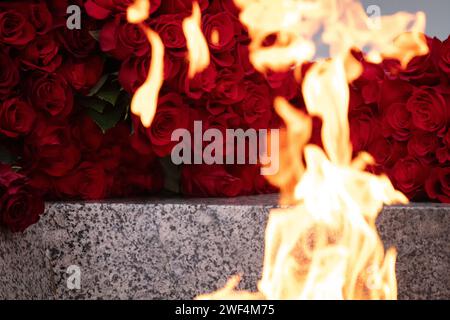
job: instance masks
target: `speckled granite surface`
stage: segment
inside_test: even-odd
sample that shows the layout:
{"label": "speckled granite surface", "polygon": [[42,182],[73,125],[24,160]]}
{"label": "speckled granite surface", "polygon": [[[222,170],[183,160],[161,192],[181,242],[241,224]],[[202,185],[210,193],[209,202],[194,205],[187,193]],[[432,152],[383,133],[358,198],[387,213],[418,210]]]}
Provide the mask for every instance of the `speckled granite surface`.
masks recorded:
{"label": "speckled granite surface", "polygon": [[[222,286],[230,275],[243,274],[242,287],[251,288],[257,281],[262,265],[264,232],[268,210],[276,205],[276,195],[230,199],[160,199],[116,201],[89,203],[51,203],[47,205],[47,212],[40,223],[30,229],[23,235],[0,234],[0,298],[127,299],[164,299],[191,298],[198,294],[210,291]],[[399,252],[397,271],[399,286],[399,299],[450,299],[450,206],[417,204],[403,207],[390,207],[385,209],[379,220],[379,229],[386,244],[396,246]],[[71,265],[78,265],[81,270],[81,290],[69,290],[66,283],[68,275],[65,270]]]}

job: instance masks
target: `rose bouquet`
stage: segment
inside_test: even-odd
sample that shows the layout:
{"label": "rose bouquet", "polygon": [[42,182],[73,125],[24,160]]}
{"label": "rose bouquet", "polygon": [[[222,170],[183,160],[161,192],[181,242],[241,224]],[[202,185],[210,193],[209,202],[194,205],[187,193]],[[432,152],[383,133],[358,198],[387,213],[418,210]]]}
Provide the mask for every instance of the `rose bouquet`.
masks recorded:
{"label": "rose bouquet", "polygon": [[[29,1],[3,1],[0,5],[0,163],[0,224],[14,231],[22,231],[29,225],[36,222],[43,211],[42,200],[97,199],[150,195],[165,189],[189,196],[233,196],[277,192],[260,173],[258,165],[175,165],[169,160],[174,143],[171,138],[173,131],[182,128],[193,131],[193,121],[202,121],[204,130],[214,128],[223,132],[229,128],[253,129],[278,128],[283,125],[272,108],[274,98],[281,95],[300,108],[304,107],[293,72],[260,74],[252,66],[248,57],[249,36],[238,18],[238,11],[231,0],[198,0],[202,13],[202,28],[211,53],[211,63],[205,71],[189,80],[186,43],[181,22],[191,14],[192,0],[151,0],[151,17],[146,23],[159,34],[165,46],[164,81],[154,122],[150,128],[145,128],[129,110],[131,97],[146,78],[151,57],[151,48],[141,29],[127,22],[126,9],[134,0],[33,0]],[[370,169],[387,173],[397,187],[412,199],[450,202],[450,134],[449,130],[450,104],[450,40],[429,39],[430,54],[414,59],[404,71],[396,61],[384,61],[380,66],[364,62],[365,70],[361,77],[351,84],[350,124],[354,151],[368,150],[378,162]],[[67,27],[67,7],[74,4],[81,9],[81,28],[72,30]],[[213,33],[219,33],[218,41],[213,41]],[[365,60],[360,53],[354,52],[360,59]],[[313,142],[320,143],[316,135]]]}

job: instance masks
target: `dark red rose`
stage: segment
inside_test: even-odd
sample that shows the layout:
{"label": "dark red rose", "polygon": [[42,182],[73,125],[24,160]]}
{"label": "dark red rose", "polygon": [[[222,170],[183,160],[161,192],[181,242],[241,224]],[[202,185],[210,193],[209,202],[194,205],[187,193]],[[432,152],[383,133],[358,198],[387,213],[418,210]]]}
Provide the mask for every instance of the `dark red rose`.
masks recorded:
{"label": "dark red rose", "polygon": [[401,79],[420,85],[433,85],[439,83],[440,79],[440,75],[438,70],[435,65],[434,53],[440,51],[441,43],[440,39],[434,38],[427,38],[428,45],[430,50],[428,54],[421,56],[416,57],[411,60],[405,70],[401,70],[399,76]]}
{"label": "dark red rose", "polygon": [[38,35],[42,35],[48,33],[54,25],[53,24],[53,18],[45,2],[40,2],[38,3],[34,3],[29,5],[30,16],[30,20],[34,27]]}
{"label": "dark red rose", "polygon": [[389,106],[395,103],[406,103],[410,97],[413,91],[413,87],[408,83],[404,81],[398,80],[391,80],[387,79],[382,81],[380,85],[380,89],[378,105],[379,110],[381,114],[386,114]]}
{"label": "dark red rose", "polygon": [[37,222],[40,216],[44,211],[44,204],[41,198],[34,189],[30,187],[27,179],[23,175],[13,172],[10,167],[0,164],[0,224],[13,232],[22,232],[31,225]]}
{"label": "dark red rose", "polygon": [[46,123],[41,119],[37,123],[36,129],[32,133],[27,141],[27,145],[25,151],[26,162],[30,162],[30,167],[36,168],[48,175],[54,177],[59,177],[67,175],[78,163],[80,159],[80,150],[73,142],[69,127],[63,123],[54,124]]}
{"label": "dark red rose", "polygon": [[254,74],[256,71],[251,62],[250,62],[248,45],[238,44],[237,47],[237,59],[241,65],[244,73],[247,76]]}
{"label": "dark red rose", "polygon": [[251,81],[244,81],[244,87],[246,90],[246,94],[243,100],[237,104],[235,110],[243,119],[246,124],[251,128],[260,129],[267,128],[272,115],[272,104],[273,102],[270,95],[268,87],[265,83],[257,84]]}
{"label": "dark red rose", "polygon": [[394,166],[391,171],[390,176],[392,180],[395,187],[401,191],[410,199],[414,199],[414,197],[418,196],[422,190],[425,180],[428,175],[428,168],[423,165],[418,159],[414,157],[409,156],[399,160]]}
{"label": "dark red rose", "polygon": [[3,52],[3,50],[0,50],[0,99],[5,98],[13,92],[14,88],[19,82],[19,71],[17,63],[13,60],[12,60],[7,52]]}
{"label": "dark red rose", "polygon": [[198,100],[202,98],[205,94],[209,94],[216,86],[217,71],[215,66],[212,62],[204,71],[195,75],[191,80],[188,75],[188,65],[183,66],[182,72],[180,72],[178,81],[180,82],[179,85],[180,91],[185,93],[190,98]]}
{"label": "dark red rose", "polygon": [[[111,15],[111,13],[123,13],[126,11],[127,7],[134,3],[134,0],[87,0],[85,4],[85,8],[87,13],[92,17],[100,20],[105,19]],[[150,13],[154,12],[158,9],[160,5],[162,0],[150,0]]]}
{"label": "dark red rose", "polygon": [[186,54],[186,39],[182,27],[182,23],[186,15],[184,14],[173,14],[169,15],[163,15],[159,16],[152,20],[151,24],[153,29],[159,34],[164,45],[167,49],[168,53],[180,57],[184,57]]}
{"label": "dark red rose", "polygon": [[12,98],[3,102],[0,106],[0,133],[6,136],[11,138],[15,138],[19,136],[28,134],[32,130],[34,122],[36,117],[35,113],[28,103],[17,98]]}
{"label": "dark red rose", "polygon": [[450,112],[446,101],[442,95],[433,88],[423,88],[415,90],[408,102],[406,107],[412,114],[412,121],[416,127],[425,131],[434,132],[439,131],[446,126]]}
{"label": "dark red rose", "polygon": [[[209,46],[213,53],[232,49],[236,44],[236,36],[239,32],[241,26],[236,18],[227,12],[221,12],[213,15],[207,14],[203,16],[202,22],[204,35],[208,42]],[[214,43],[213,39],[216,40],[213,36],[215,32],[218,36],[218,41]]]}
{"label": "dark red rose", "polygon": [[183,166],[181,178],[183,194],[191,196],[204,197],[217,197],[221,196],[232,197],[237,196],[242,193],[243,187],[242,180],[232,175],[225,170],[223,166],[215,165],[188,165]]}
{"label": "dark red rose", "polygon": [[33,40],[36,36],[36,32],[33,26],[29,21],[26,16],[15,10],[8,10],[4,12],[0,12],[0,43],[8,45],[17,46],[21,47],[27,44]]}
{"label": "dark red rose", "polygon": [[420,132],[414,132],[411,138],[408,142],[408,150],[409,154],[416,157],[427,158],[430,162],[434,160],[436,150],[439,145],[439,139],[435,134],[427,132],[423,132],[419,131]]}
{"label": "dark red rose", "polygon": [[[132,94],[143,84],[146,79],[148,75],[151,57],[147,56],[139,57],[131,56],[131,57],[122,62],[118,77],[118,79],[121,85],[128,93]],[[182,61],[171,56],[165,54],[164,61],[164,80],[170,80],[179,74],[179,71],[181,67]]]}
{"label": "dark red rose", "polygon": [[94,52],[97,48],[97,41],[93,37],[90,32],[94,31],[98,28],[95,24],[86,22],[80,30],[75,29],[73,30],[69,30],[65,27],[59,29],[57,34],[58,36],[58,40],[71,55],[77,58],[85,58]]}
{"label": "dark red rose", "polygon": [[[164,13],[184,13],[184,14],[188,13],[190,14],[192,7],[193,0],[165,0],[161,1],[161,11]],[[209,5],[209,1],[207,0],[198,0],[199,5],[202,11],[206,9]]]}
{"label": "dark red rose", "polygon": [[212,92],[212,96],[213,100],[225,105],[229,104],[233,104],[242,101],[245,96],[245,89],[242,82],[244,76],[242,70],[238,67],[230,69],[224,69],[220,70],[217,79],[215,88]]}
{"label": "dark red rose", "polygon": [[450,167],[444,168],[436,168],[432,170],[425,184],[425,188],[428,196],[432,199],[442,202],[446,203],[450,203]]}
{"label": "dark red rose", "polygon": [[120,60],[124,60],[131,56],[145,56],[149,54],[150,50],[150,46],[147,38],[142,29],[137,25],[126,22],[125,18],[121,15],[117,15],[115,18],[104,25],[100,33],[100,46],[103,52],[109,53],[114,57]]}
{"label": "dark red rose", "polygon": [[440,56],[439,65],[442,71],[449,77],[450,77],[450,35],[445,42],[444,40],[440,53]]}
{"label": "dark red rose", "polygon": [[447,133],[444,136],[442,141],[444,145],[444,146],[438,149],[436,153],[436,156],[438,160],[440,163],[444,163],[448,161],[450,161],[450,129],[447,129]]}
{"label": "dark red rose", "polygon": [[78,143],[82,151],[93,152],[98,150],[102,144],[104,135],[99,127],[89,116],[85,115],[81,115],[77,120],[74,125],[72,129],[72,134],[74,138]]}
{"label": "dark red rose", "polygon": [[29,99],[30,103],[35,109],[43,112],[49,116],[54,117],[65,117],[69,115],[73,107],[73,95],[72,90],[64,78],[60,74],[39,73],[35,73],[29,80],[27,91],[29,95]]}
{"label": "dark red rose", "polygon": [[380,137],[376,139],[368,146],[367,151],[373,156],[375,160],[377,165],[380,165],[385,168],[391,168],[399,159],[404,157],[408,154],[407,151],[406,144],[398,141],[387,139]]}
{"label": "dark red rose", "polygon": [[85,58],[87,59],[72,59],[68,61],[61,67],[61,72],[74,89],[84,94],[88,93],[99,81],[103,74],[104,60],[99,55],[95,55]]}
{"label": "dark red rose", "polygon": [[383,133],[385,137],[391,136],[395,139],[399,141],[407,141],[411,136],[412,119],[411,114],[408,110],[405,103],[394,103],[388,107],[385,111],[384,117],[382,121]]}
{"label": "dark red rose", "polygon": [[355,152],[366,151],[368,147],[380,134],[380,125],[377,118],[375,117],[371,108],[367,106],[366,107],[362,107],[349,113],[349,119],[351,138],[352,144]]}
{"label": "dark red rose", "polygon": [[281,96],[289,100],[298,97],[301,93],[301,86],[296,82],[293,71],[285,72],[275,72],[269,71],[266,75],[266,79],[269,85],[272,89],[272,96]]}
{"label": "dark red rose", "polygon": [[153,155],[154,153],[152,146],[146,134],[145,128],[141,125],[139,117],[133,116],[134,129],[134,133],[130,136],[130,144],[133,149],[133,151],[139,154],[139,155],[143,155],[147,156],[149,155]]}
{"label": "dark red rose", "polygon": [[155,152],[158,156],[163,157],[170,154],[173,148],[177,143],[170,140],[174,130],[183,128],[187,128],[189,120],[189,108],[184,102],[180,95],[174,93],[170,93],[159,98],[158,102],[158,106],[153,123],[146,131]]}
{"label": "dark red rose", "polygon": [[106,194],[106,176],[103,167],[97,163],[83,162],[68,175],[57,179],[55,183],[56,192],[63,198],[90,200],[96,200],[103,199]]}
{"label": "dark red rose", "polygon": [[35,70],[39,70],[47,72],[53,72],[61,65],[62,61],[62,57],[59,53],[59,45],[56,41],[51,35],[48,34],[37,37],[34,41],[27,45],[25,49],[23,50],[20,58],[24,66],[28,69]]}
{"label": "dark red rose", "polygon": [[150,57],[135,57],[133,56],[122,62],[118,77],[119,82],[121,85],[128,93],[133,94],[145,81],[147,77],[149,69],[150,61]]}
{"label": "dark red rose", "polygon": [[[52,14],[53,18],[53,22],[52,26],[56,28],[66,26],[68,17],[67,10],[70,5],[77,5],[82,8],[84,0],[46,0],[47,5],[49,10]],[[85,21],[83,18],[82,23]]]}
{"label": "dark red rose", "polygon": [[239,9],[237,7],[234,2],[234,0],[221,0],[219,1],[211,1],[211,3],[209,7],[208,8],[208,12],[215,13],[217,13],[225,11],[230,14],[236,17],[238,17],[239,13]]}

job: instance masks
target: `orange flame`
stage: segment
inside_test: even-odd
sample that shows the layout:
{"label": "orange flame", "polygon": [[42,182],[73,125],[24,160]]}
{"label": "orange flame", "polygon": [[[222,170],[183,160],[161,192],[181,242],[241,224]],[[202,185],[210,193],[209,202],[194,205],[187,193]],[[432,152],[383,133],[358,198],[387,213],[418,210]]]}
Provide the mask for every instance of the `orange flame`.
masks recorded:
{"label": "orange flame", "polygon": [[127,14],[127,18],[130,23],[139,23],[140,27],[145,33],[151,45],[152,51],[152,57],[149,72],[147,78],[143,84],[139,87],[134,96],[131,103],[131,110],[135,115],[140,116],[142,124],[146,127],[150,127],[156,112],[159,93],[163,83],[164,63],[164,46],[159,35],[142,22],[149,17],[150,4],[148,0],[136,0],[134,4],[128,8]]}
{"label": "orange flame", "polygon": [[189,65],[189,70],[188,72],[189,78],[193,78],[196,74],[201,72],[209,66],[210,62],[210,57],[209,50],[207,42],[204,37],[201,28],[201,11],[199,6],[197,2],[193,2],[193,7],[192,16],[184,19],[183,24],[183,29],[187,42]]}
{"label": "orange flame", "polygon": [[[241,10],[241,20],[247,27],[252,40],[250,47],[250,58],[255,67],[263,72],[269,69],[279,71],[295,67],[312,58],[315,54],[314,35],[323,29],[321,40],[329,46],[332,59],[320,61],[311,67],[303,79],[302,90],[308,113],[321,117],[323,121],[322,132],[323,150],[317,146],[307,144],[311,130],[311,119],[297,110],[282,98],[275,99],[275,108],[286,124],[286,136],[288,143],[282,150],[281,172],[268,180],[281,187],[282,196],[291,200],[291,207],[271,211],[266,232],[264,266],[257,293],[235,291],[240,278],[232,278],[225,288],[214,293],[197,297],[201,299],[246,299],[395,299],[397,295],[395,269],[396,249],[385,251],[376,229],[375,221],[384,204],[407,203],[407,198],[394,188],[387,177],[374,175],[365,171],[366,166],[375,162],[369,154],[362,153],[352,160],[352,147],[350,142],[348,118],[349,92],[348,83],[360,75],[362,67],[349,53],[353,47],[368,48],[368,59],[373,61],[386,57],[398,58],[404,66],[415,56],[427,53],[427,46],[422,32],[425,24],[425,15],[401,13],[388,17],[380,17],[380,25],[374,29],[362,7],[356,0],[234,0]],[[275,34],[278,38],[272,47],[263,46],[264,39]],[[304,164],[299,154],[303,154]]]}

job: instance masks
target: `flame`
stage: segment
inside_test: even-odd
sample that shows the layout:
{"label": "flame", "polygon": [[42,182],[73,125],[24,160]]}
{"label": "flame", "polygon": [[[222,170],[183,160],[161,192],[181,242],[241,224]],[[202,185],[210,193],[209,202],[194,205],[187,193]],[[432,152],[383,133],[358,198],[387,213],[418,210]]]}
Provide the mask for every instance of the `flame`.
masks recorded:
{"label": "flame", "polygon": [[135,0],[135,1],[132,5],[128,7],[127,14],[127,18],[128,22],[135,24],[141,23],[148,19],[150,10],[150,2],[147,0]]}
{"label": "flame", "polygon": [[131,103],[131,110],[135,115],[140,116],[142,124],[146,127],[150,127],[156,112],[159,93],[163,83],[164,63],[164,45],[159,35],[142,22],[149,17],[150,4],[148,0],[136,0],[134,4],[129,7],[127,11],[127,18],[130,23],[138,23],[141,28],[147,37],[152,49],[151,51],[152,57],[148,75],[144,83],[136,91]]}
{"label": "flame", "polygon": [[[349,83],[361,74],[362,67],[349,53],[355,47],[368,49],[367,60],[378,61],[385,57],[398,58],[404,67],[414,56],[428,53],[424,35],[425,17],[423,13],[414,14],[400,13],[387,17],[381,17],[378,27],[374,28],[360,3],[354,0],[234,0],[241,10],[240,20],[247,26],[251,37],[250,58],[254,66],[261,72],[269,70],[284,71],[294,67],[299,75],[299,65],[313,58],[316,51],[314,37],[321,30],[321,41],[329,46],[331,59],[318,61],[311,67],[302,80],[302,91],[308,113],[323,118],[322,133],[323,148],[307,144],[311,131],[311,119],[281,98],[275,99],[275,108],[286,124],[286,144],[281,147],[281,172],[268,180],[280,187],[284,198],[290,200],[291,206],[271,211],[266,232],[263,274],[256,293],[236,291],[240,277],[233,277],[224,289],[197,298],[204,299],[397,299],[397,287],[395,269],[396,251],[392,248],[386,251],[376,229],[375,221],[384,204],[406,203],[407,199],[401,192],[396,191],[385,174],[378,176],[365,171],[366,166],[374,163],[373,157],[363,152],[353,159],[348,125]],[[276,34],[276,42],[271,47],[264,46],[264,39]]]}
{"label": "flame", "polygon": [[[131,109],[132,113],[140,117],[144,127],[150,127],[156,113],[159,93],[163,84],[164,76],[164,45],[159,35],[146,25],[143,22],[149,18],[150,4],[149,0],[137,0],[127,9],[127,19],[129,23],[139,24],[140,28],[144,31],[152,48],[150,69],[147,77],[145,81],[137,90],[133,97],[131,104]],[[183,22],[183,30],[186,36],[190,64],[188,74],[190,78],[194,77],[196,73],[202,72],[210,63],[210,58],[208,46],[201,30],[201,11],[197,2],[194,2],[192,16],[187,18]]]}
{"label": "flame", "polygon": [[210,62],[210,56],[207,42],[205,39],[201,29],[201,12],[198,2],[193,2],[193,8],[191,17],[185,18],[183,22],[183,29],[187,42],[189,65],[188,77],[192,79],[196,74],[201,72],[209,66]]}

